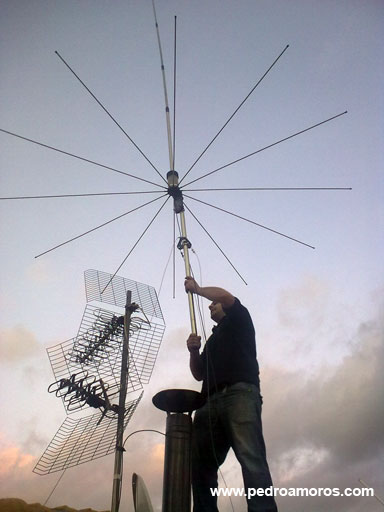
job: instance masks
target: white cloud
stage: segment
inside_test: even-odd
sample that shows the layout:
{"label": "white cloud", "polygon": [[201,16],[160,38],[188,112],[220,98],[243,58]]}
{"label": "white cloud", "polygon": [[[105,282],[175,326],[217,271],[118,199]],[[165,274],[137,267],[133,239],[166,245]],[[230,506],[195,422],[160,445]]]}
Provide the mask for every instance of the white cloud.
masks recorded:
{"label": "white cloud", "polygon": [[9,329],[0,330],[0,357],[3,362],[14,362],[26,359],[36,354],[39,349],[39,345],[33,333],[22,326],[19,325]]}
{"label": "white cloud", "polygon": [[20,470],[24,471],[27,466],[30,466],[31,462],[34,461],[35,457],[28,453],[23,453],[22,448],[8,441],[3,434],[0,433],[0,457],[1,461],[0,472],[0,478],[8,477],[16,471]]}
{"label": "white cloud", "polygon": [[314,276],[306,276],[298,286],[283,290],[280,295],[277,306],[280,324],[290,328],[302,328],[304,324],[311,330],[320,328],[326,319],[327,305],[329,302],[330,290],[326,283]]}
{"label": "white cloud", "polygon": [[275,475],[275,480],[279,481],[281,485],[288,483],[294,478],[300,477],[312,469],[313,466],[317,466],[325,461],[329,456],[328,450],[324,448],[318,449],[315,447],[302,447],[291,449],[293,450],[283,452],[282,456],[277,460],[276,465],[278,469],[278,475]]}
{"label": "white cloud", "polygon": [[49,262],[40,259],[38,260],[34,260],[30,266],[26,268],[26,276],[32,283],[37,284],[47,284],[51,282],[54,276],[54,273]]}
{"label": "white cloud", "polygon": [[259,357],[261,362],[268,361],[269,366],[276,364],[283,365],[287,368],[300,368],[301,372],[307,376],[311,374],[316,375],[322,366],[333,366],[340,363],[353,347],[353,339],[355,335],[356,324],[366,318],[367,312],[359,309],[359,304],[351,305],[336,284],[330,284],[316,276],[307,275],[293,285],[280,291],[275,307],[275,320],[261,326],[258,338]]}

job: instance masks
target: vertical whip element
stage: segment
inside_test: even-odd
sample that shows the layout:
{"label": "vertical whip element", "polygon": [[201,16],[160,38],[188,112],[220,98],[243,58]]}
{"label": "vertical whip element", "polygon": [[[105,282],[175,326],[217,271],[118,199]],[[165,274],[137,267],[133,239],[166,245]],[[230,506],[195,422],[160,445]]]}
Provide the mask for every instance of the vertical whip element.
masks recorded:
{"label": "vertical whip element", "polygon": [[168,143],[170,169],[174,168],[173,148],[171,127],[169,106],[167,89],[164,64],[163,57],[162,49],[158,24],[156,11],[155,4],[154,0],[152,0],[153,9],[158,43],[161,65],[163,84],[165,104],[166,122],[167,127]]}
{"label": "vertical whip element", "polygon": [[[174,157],[174,149],[175,145],[172,141],[172,136],[167,88],[164,63],[159,29],[155,5],[155,1],[152,0],[153,11],[154,15],[160,58],[164,93],[168,144],[170,171],[167,173],[168,193],[174,200],[174,213],[180,215],[181,227],[182,235],[179,241],[178,247],[182,252],[185,265],[185,272],[188,277],[191,273],[188,249],[192,246],[187,238],[186,224],[184,212],[183,197],[179,185],[178,173],[174,169],[175,164]],[[188,298],[190,318],[191,328],[192,334],[197,332],[193,298],[191,292],[188,292]],[[175,21],[175,40],[176,38],[176,19]],[[176,40],[174,46],[176,59]],[[174,90],[174,102],[176,95]],[[174,132],[175,130],[175,118],[174,120]],[[176,87],[174,82],[174,89]]]}

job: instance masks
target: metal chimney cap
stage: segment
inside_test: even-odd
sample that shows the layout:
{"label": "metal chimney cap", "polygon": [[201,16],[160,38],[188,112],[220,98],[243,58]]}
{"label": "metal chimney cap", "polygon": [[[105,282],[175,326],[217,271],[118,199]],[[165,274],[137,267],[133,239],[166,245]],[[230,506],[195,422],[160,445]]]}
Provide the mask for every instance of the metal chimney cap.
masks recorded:
{"label": "metal chimney cap", "polygon": [[191,412],[203,406],[206,400],[199,392],[191,390],[181,389],[169,389],[158,392],[152,399],[153,404],[159,409],[171,413],[182,413]]}

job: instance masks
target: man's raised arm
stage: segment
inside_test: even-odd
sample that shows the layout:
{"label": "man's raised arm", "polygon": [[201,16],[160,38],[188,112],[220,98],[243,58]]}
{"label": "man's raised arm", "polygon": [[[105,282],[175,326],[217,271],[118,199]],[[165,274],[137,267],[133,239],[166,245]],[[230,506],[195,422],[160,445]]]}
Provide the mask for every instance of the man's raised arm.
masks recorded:
{"label": "man's raised arm", "polygon": [[221,288],[217,287],[200,287],[195,280],[191,276],[187,276],[184,283],[185,289],[188,292],[194,293],[214,302],[220,303],[225,308],[230,308],[234,304],[235,300],[234,296],[229,292]]}

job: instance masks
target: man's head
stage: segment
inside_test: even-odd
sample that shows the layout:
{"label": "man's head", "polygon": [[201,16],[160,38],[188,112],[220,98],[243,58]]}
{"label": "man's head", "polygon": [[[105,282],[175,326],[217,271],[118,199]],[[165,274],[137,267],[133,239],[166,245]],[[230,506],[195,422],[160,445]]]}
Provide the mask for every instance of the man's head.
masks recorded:
{"label": "man's head", "polygon": [[224,311],[220,302],[212,302],[209,307],[212,320],[213,320],[217,323],[224,317],[226,313]]}

